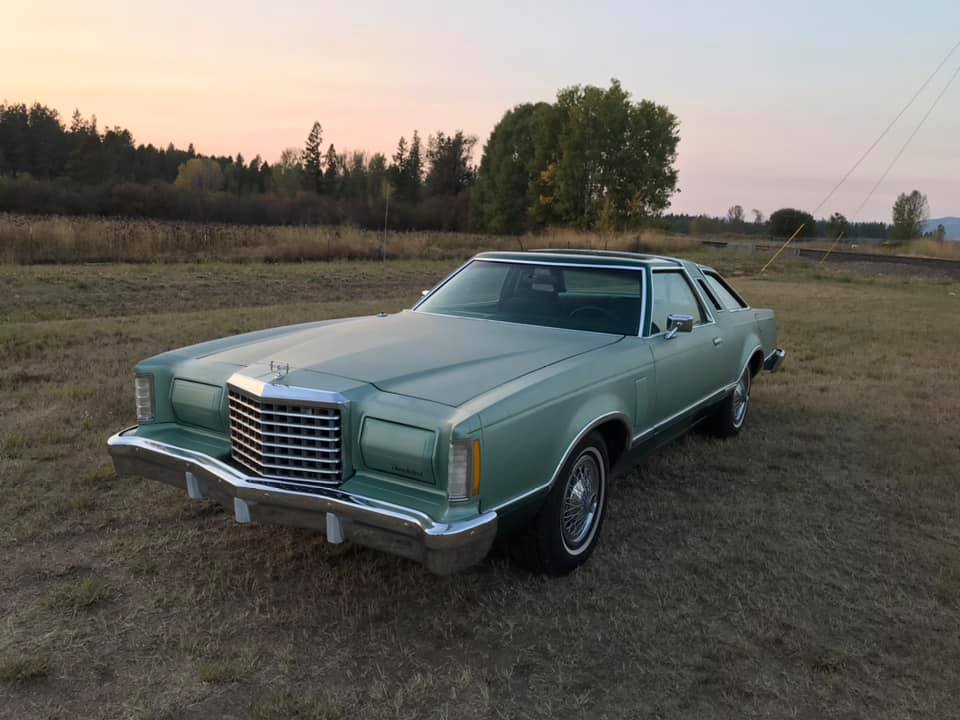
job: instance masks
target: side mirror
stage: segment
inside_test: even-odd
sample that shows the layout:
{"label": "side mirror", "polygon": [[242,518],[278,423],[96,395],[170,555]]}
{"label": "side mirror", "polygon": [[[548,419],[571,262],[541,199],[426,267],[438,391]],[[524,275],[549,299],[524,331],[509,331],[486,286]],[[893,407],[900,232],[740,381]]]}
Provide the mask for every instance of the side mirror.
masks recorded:
{"label": "side mirror", "polygon": [[665,335],[665,339],[671,339],[681,332],[688,333],[692,331],[694,324],[694,320],[693,316],[684,314],[670,314],[667,319],[667,330]]}

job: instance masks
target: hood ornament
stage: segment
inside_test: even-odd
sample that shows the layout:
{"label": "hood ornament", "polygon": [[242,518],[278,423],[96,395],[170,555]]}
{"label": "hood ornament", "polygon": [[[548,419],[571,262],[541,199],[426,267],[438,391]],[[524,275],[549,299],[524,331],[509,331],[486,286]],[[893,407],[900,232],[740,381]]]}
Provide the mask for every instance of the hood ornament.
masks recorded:
{"label": "hood ornament", "polygon": [[269,366],[270,372],[275,374],[275,377],[271,380],[271,384],[275,384],[287,375],[290,371],[290,366],[288,362],[284,362],[271,360]]}

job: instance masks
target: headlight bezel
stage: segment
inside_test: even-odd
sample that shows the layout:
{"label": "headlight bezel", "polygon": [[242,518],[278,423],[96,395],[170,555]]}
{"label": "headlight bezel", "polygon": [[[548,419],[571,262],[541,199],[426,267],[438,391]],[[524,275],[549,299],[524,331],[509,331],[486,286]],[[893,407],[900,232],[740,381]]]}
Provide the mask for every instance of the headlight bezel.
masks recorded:
{"label": "headlight bezel", "polygon": [[155,383],[153,374],[136,374],[134,378],[134,395],[136,416],[138,424],[144,424],[153,422],[156,418],[155,391]]}

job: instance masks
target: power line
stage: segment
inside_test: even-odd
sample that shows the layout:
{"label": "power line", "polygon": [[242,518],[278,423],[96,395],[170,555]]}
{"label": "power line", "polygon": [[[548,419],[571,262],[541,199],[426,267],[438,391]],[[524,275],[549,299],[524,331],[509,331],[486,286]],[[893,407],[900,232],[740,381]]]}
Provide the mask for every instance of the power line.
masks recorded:
{"label": "power line", "polygon": [[853,214],[852,218],[856,218],[860,212],[886,178],[914,138],[918,133],[942,98],[960,73],[960,64],[935,99],[907,139],[900,148],[890,163]]}
{"label": "power line", "polygon": [[875,140],[863,153],[840,180],[814,209],[811,214],[815,215],[833,196],[836,192],[884,138],[926,88],[947,62],[960,45],[959,40],[947,53],[935,69],[927,78],[906,104],[902,108]]}

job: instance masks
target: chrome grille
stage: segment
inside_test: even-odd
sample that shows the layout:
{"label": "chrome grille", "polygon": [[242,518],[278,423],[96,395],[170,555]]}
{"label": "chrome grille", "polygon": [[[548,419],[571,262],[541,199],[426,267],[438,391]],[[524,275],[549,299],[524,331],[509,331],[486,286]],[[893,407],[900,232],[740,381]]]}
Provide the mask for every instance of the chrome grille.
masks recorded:
{"label": "chrome grille", "polygon": [[307,484],[327,485],[340,482],[342,475],[342,415],[340,407],[288,400],[272,399],[266,400],[229,386],[229,414],[233,461],[262,477],[301,482]]}

